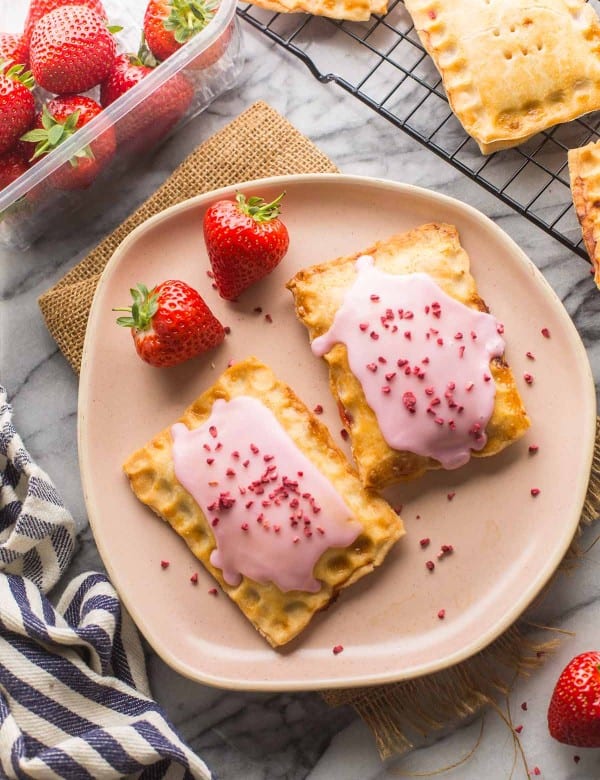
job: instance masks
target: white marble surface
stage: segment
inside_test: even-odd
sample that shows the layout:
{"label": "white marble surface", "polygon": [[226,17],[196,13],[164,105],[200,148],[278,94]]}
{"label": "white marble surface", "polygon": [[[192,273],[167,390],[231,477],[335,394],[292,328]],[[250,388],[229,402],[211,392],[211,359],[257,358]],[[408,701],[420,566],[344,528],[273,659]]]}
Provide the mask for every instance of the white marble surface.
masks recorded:
{"label": "white marble surface", "polygon": [[[190,150],[258,99],[267,100],[336,162],[342,172],[380,176],[421,185],[455,196],[475,206],[499,223],[528,253],[564,302],[586,345],[596,378],[600,379],[599,329],[600,297],[590,277],[588,265],[380,117],[335,86],[319,84],[298,61],[244,25],[247,61],[238,87],[215,102],[210,109],[169,141],[143,170],[138,170],[105,212],[96,215],[92,226],[81,232],[76,222],[58,225],[29,250],[18,253],[0,249],[2,291],[1,328],[1,382],[7,386],[15,411],[15,422],[32,454],[54,479],[80,528],[80,547],[72,566],[73,572],[102,567],[87,522],[79,475],[76,448],[77,380],[47,332],[35,300],[162,182]],[[369,732],[350,710],[330,710],[316,694],[273,694],[225,692],[193,684],[174,673],[149,651],[148,662],[153,692],[184,737],[203,756],[218,777],[230,780],[380,780],[402,776],[422,776],[455,762],[470,751],[480,734],[481,717],[399,760],[381,763]],[[543,778],[590,780],[600,777],[600,751],[572,749],[554,742],[548,735],[544,716],[553,684],[564,664],[575,653],[600,646],[600,545],[590,551],[571,575],[559,575],[536,618],[570,632],[555,655],[538,672],[516,682],[509,704],[515,724],[523,724],[521,740],[530,768],[539,767]],[[497,713],[486,712],[480,746],[468,762],[442,776],[450,778],[509,778],[516,757],[512,734]],[[525,777],[523,766],[517,755],[513,777]],[[599,529],[589,529],[583,543],[591,543]],[[526,700],[527,712],[519,706]]]}

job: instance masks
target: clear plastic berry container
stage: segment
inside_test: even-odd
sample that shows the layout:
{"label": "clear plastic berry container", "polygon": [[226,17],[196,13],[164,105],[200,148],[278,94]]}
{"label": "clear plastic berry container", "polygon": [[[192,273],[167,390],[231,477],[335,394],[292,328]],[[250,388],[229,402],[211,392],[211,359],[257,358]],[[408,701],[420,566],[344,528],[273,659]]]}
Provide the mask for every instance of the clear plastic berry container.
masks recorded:
{"label": "clear plastic berry container", "polygon": [[[24,249],[50,228],[62,224],[73,226],[73,222],[60,217],[70,213],[78,223],[83,222],[85,214],[102,208],[103,199],[118,197],[118,188],[124,184],[127,171],[138,165],[163,141],[188,121],[203,111],[219,96],[234,86],[242,68],[241,33],[235,14],[236,0],[221,0],[216,14],[207,26],[132,88],[112,103],[93,119],[0,192],[0,244]],[[89,186],[80,189],[66,190],[55,186],[60,175],[82,150],[94,148],[104,134],[115,131],[116,152]],[[117,53],[138,52],[147,0],[103,0],[110,24],[123,27],[116,35]],[[0,3],[0,29],[4,32],[21,32],[27,11],[28,0]],[[181,88],[181,77],[188,83],[189,105],[175,124],[172,117],[164,121],[164,107],[168,105],[170,90]],[[54,96],[38,87],[35,91],[37,109]],[[99,101],[100,86],[83,94]]]}

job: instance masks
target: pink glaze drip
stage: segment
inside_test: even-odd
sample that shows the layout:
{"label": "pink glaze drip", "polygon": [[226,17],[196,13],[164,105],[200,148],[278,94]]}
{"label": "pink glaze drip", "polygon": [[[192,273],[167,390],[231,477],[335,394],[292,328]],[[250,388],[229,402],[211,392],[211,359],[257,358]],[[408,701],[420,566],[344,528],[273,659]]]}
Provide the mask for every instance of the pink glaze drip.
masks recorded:
{"label": "pink glaze drip", "polygon": [[198,429],[190,430],[180,422],[171,427],[175,476],[200,506],[212,528],[217,544],[210,557],[211,564],[222,570],[225,582],[236,587],[244,575],[260,583],[273,582],[283,591],[299,590],[317,592],[322,585],[313,575],[313,567],[324,551],[333,547],[345,547],[354,541],[362,529],[359,523],[351,519],[352,513],[331,484],[297,447],[270,411],[253,397],[241,396],[227,402],[219,398],[214,404],[210,416]]}
{"label": "pink glaze drip", "polygon": [[490,372],[490,359],[504,354],[504,342],[500,335],[502,328],[493,316],[470,308],[449,296],[425,273],[400,275],[388,274],[374,266],[373,257],[363,256],[356,261],[357,279],[348,291],[329,331],[312,341],[312,351],[322,357],[339,341],[346,345],[351,370],[360,382],[369,405],[376,415],[383,437],[392,448],[435,458],[447,469],[457,468],[469,460],[471,450],[482,450],[487,440],[485,429],[493,410],[496,387]]}

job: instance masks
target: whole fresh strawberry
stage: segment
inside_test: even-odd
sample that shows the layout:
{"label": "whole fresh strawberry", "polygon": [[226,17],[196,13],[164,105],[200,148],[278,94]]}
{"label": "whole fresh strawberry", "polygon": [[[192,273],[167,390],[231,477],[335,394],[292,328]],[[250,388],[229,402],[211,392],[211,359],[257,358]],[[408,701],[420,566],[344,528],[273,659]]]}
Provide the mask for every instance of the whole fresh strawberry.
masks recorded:
{"label": "whole fresh strawberry", "polygon": [[23,65],[9,65],[3,69],[0,65],[0,155],[12,148],[18,141],[21,135],[31,127],[35,116],[35,102],[31,91],[33,87],[33,80],[29,71],[25,71]]}
{"label": "whole fresh strawberry", "polygon": [[176,51],[191,38],[206,27],[215,15],[218,8],[218,0],[150,0],[146,8],[143,25],[143,30],[147,44],[154,55],[160,61],[164,60]]}
{"label": "whole fresh strawberry", "polygon": [[116,319],[119,325],[130,328],[137,351],[142,360],[156,367],[172,366],[183,362],[219,345],[225,338],[224,328],[210,310],[198,292],[180,280],[167,280],[149,290],[143,283],[130,290],[134,302],[131,307],[114,309],[114,311],[127,311],[130,315]]}
{"label": "whole fresh strawberry", "polygon": [[25,43],[28,49],[30,43],[31,37],[35,24],[44,16],[59,7],[70,5],[81,5],[86,6],[97,12],[100,16],[107,20],[106,12],[100,0],[31,0],[25,22],[23,35]]}
{"label": "whole fresh strawberry", "polygon": [[134,87],[148,75],[153,72],[154,66],[145,64],[138,55],[131,53],[124,53],[116,56],[107,78],[101,83],[100,102],[103,107],[107,107],[130,89]]}
{"label": "whole fresh strawberry", "polygon": [[222,199],[209,207],[205,213],[203,224],[204,238],[216,285],[221,297],[233,301],[247,288],[270,273],[284,257],[289,245],[289,237],[287,229],[279,217],[281,201],[284,193],[267,205],[262,198],[253,196],[247,199],[242,193],[237,193],[235,201]]}
{"label": "whole fresh strawberry", "polygon": [[[117,136],[119,144],[128,152],[140,152],[150,149],[160,140],[165,137],[190,108],[194,95],[193,86],[183,74],[177,73],[151,93],[120,120],[117,126]],[[101,85],[101,103],[105,108],[153,72],[157,62],[150,66],[136,54],[122,54],[117,56],[108,77]]]}
{"label": "whole fresh strawberry", "polygon": [[0,190],[2,190],[18,178],[29,169],[30,165],[24,152],[23,148],[24,144],[17,144],[14,148],[0,156]]}
{"label": "whole fresh strawberry", "polygon": [[[22,140],[30,143],[32,147],[32,161],[48,154],[62,144],[78,130],[100,114],[103,109],[97,102],[86,96],[69,95],[50,100],[36,117],[35,128],[22,136]],[[65,190],[80,189],[89,186],[112,157],[116,148],[116,140],[113,126],[108,124],[91,144],[79,150],[71,159],[52,174],[50,180],[53,187]]]}
{"label": "whole fresh strawberry", "polygon": [[26,65],[28,61],[28,45],[23,35],[12,33],[0,32],[0,61],[8,62],[14,64],[19,64]]}
{"label": "whole fresh strawberry", "polygon": [[600,651],[583,652],[571,660],[561,674],[555,687],[548,710],[548,725],[551,736],[563,743],[579,747],[600,747]]}
{"label": "whole fresh strawberry", "polygon": [[85,6],[60,6],[42,17],[34,27],[30,44],[30,66],[35,79],[40,86],[49,91],[60,95],[84,92],[101,83],[109,73],[116,55],[115,41],[103,17],[95,11]]}

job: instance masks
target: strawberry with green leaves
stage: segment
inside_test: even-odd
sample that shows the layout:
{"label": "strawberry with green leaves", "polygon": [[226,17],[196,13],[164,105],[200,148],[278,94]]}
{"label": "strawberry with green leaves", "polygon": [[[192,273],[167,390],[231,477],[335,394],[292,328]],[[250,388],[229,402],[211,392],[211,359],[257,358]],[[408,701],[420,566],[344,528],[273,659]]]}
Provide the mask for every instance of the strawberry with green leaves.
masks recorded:
{"label": "strawberry with green leaves", "polygon": [[241,193],[237,193],[235,200],[222,200],[215,203],[206,210],[203,222],[204,238],[216,285],[221,297],[233,301],[245,290],[271,272],[281,261],[289,248],[289,235],[286,227],[279,217],[282,194],[270,203],[265,203],[264,199],[254,196],[247,198]]}
{"label": "strawberry with green leaves", "polygon": [[104,6],[100,0],[31,0],[25,22],[23,38],[28,49],[33,29],[38,21],[44,16],[59,7],[70,5],[81,5],[89,7],[101,16],[104,20],[108,19]]}
{"label": "strawberry with green leaves", "polygon": [[30,72],[25,70],[23,65],[17,64],[13,65],[9,63],[3,67],[0,63],[0,154],[3,154],[15,146],[22,134],[26,132],[32,125],[35,115],[35,104],[32,92],[34,82]]}
{"label": "strawberry with green leaves", "polygon": [[121,28],[107,28],[106,19],[89,7],[81,5],[72,6],[68,5],[59,7],[45,15],[37,22],[32,33],[29,52],[31,69],[36,82],[47,91],[61,95],[85,92],[102,82],[110,71],[116,55],[116,45],[112,32]]}
{"label": "strawberry with green leaves", "polygon": [[117,318],[117,324],[130,328],[137,353],[146,362],[155,367],[166,367],[176,365],[218,346],[225,339],[225,330],[198,292],[180,280],[167,280],[149,290],[143,283],[130,290],[133,300],[131,307],[112,309],[118,311],[128,312],[128,316]]}
{"label": "strawberry with green leaves", "polygon": [[0,32],[0,60],[6,63],[26,65],[28,62],[28,45],[23,35],[12,33]]}
{"label": "strawberry with green leaves", "polygon": [[[167,135],[188,110],[194,97],[194,87],[182,73],[176,73],[166,82],[157,88],[120,120],[117,126],[118,143],[129,152],[139,152],[148,150]],[[107,107],[149,75],[158,64],[141,49],[139,55],[129,54],[118,55],[106,80],[102,83],[100,101],[103,107]]]}
{"label": "strawberry with green leaves", "polygon": [[[32,145],[31,161],[33,161],[48,154],[66,141],[79,129],[101,114],[103,107],[89,97],[78,95],[68,95],[50,100],[36,117],[35,128],[22,136],[22,140]],[[53,187],[64,190],[80,189],[89,186],[113,156],[116,148],[116,139],[113,125],[108,125],[91,144],[77,151],[70,161],[51,174],[50,182]]]}
{"label": "strawberry with green leaves", "polygon": [[205,28],[214,17],[218,8],[218,0],[150,0],[146,8],[143,25],[144,34],[148,46],[156,58],[161,62],[179,49],[189,40]]}
{"label": "strawberry with green leaves", "polygon": [[600,747],[600,651],[590,651],[581,654],[572,659],[562,672],[556,684],[548,710],[548,725],[551,736],[560,742],[577,747]]}

